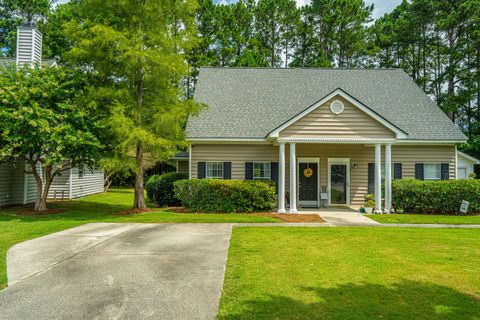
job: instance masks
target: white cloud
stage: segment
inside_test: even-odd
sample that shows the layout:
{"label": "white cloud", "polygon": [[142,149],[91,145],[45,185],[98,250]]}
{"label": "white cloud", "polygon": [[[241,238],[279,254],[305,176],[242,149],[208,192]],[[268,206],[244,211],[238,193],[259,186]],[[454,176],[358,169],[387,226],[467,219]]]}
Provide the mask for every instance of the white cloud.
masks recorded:
{"label": "white cloud", "polygon": [[301,7],[302,6],[306,5],[311,2],[309,1],[311,0],[296,0],[297,4],[297,6]]}
{"label": "white cloud", "polygon": [[[390,12],[397,6],[401,3],[402,0],[365,0],[365,3],[369,5],[373,3],[374,5],[373,18],[376,19],[380,17],[384,14]],[[303,6],[310,3],[310,0],[296,0],[298,6]]]}

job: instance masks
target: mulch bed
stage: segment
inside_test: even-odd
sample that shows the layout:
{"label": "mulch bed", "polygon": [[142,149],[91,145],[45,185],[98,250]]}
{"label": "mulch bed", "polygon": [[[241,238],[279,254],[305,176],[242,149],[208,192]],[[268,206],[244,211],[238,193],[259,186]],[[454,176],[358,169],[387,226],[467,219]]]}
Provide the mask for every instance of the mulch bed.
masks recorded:
{"label": "mulch bed", "polygon": [[[252,213],[244,213],[249,214],[269,217],[276,218],[286,222],[293,222],[314,223],[325,223],[326,221],[322,219],[319,215],[313,214],[281,214],[269,212],[256,212]],[[168,207],[168,210],[176,213],[195,214],[204,214],[202,213],[193,212],[183,207]],[[212,214],[223,214],[225,213],[213,212]]]}

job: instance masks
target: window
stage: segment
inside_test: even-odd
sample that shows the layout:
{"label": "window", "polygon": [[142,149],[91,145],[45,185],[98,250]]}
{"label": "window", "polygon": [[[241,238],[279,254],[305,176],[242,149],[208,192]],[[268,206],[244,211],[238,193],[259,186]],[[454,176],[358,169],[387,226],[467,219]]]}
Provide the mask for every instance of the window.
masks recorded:
{"label": "window", "polygon": [[433,164],[435,163],[426,164],[428,163],[424,164],[424,180],[441,180],[441,166],[439,163]]}
{"label": "window", "polygon": [[83,178],[84,176],[84,168],[81,164],[78,168],[78,176],[79,178]]}
{"label": "window", "polygon": [[223,179],[223,162],[207,162],[206,165],[206,178]]}
{"label": "window", "polygon": [[261,163],[254,163],[253,166],[253,179],[256,180],[269,180],[271,179],[270,172],[271,171],[270,164],[269,162],[263,162]]}

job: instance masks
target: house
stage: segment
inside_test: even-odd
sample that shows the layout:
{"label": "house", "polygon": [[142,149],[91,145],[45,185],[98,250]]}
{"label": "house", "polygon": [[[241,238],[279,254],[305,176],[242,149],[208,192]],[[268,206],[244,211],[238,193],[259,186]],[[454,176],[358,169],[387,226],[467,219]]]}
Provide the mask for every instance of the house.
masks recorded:
{"label": "house", "polygon": [[[79,167],[74,167],[55,177],[50,187],[48,197],[51,199],[71,199],[91,194],[103,192],[104,188],[104,172],[99,168],[90,169]],[[4,162],[0,162],[0,207],[8,205],[19,204],[26,204],[35,202],[36,196],[36,184],[33,174],[29,174],[24,172],[23,168],[29,168],[25,161],[17,159],[14,164]],[[20,26],[17,30],[17,53],[16,58],[10,58],[0,59],[0,66],[5,67],[12,65],[22,66],[28,64],[40,63],[47,64],[54,64],[54,60],[42,60],[42,35],[35,27],[29,26]],[[40,167],[39,167],[40,176],[44,176]]]}
{"label": "house", "polygon": [[[206,68],[201,68],[194,99],[209,106],[188,120],[186,132],[190,147],[187,159],[185,154],[177,159],[179,171],[187,167],[190,178],[248,179],[266,179],[276,181],[278,190],[278,211],[294,213],[300,208],[315,208],[325,204],[329,206],[362,206],[367,193],[375,193],[376,211],[392,211],[391,179],[414,178],[425,180],[455,179],[465,177],[470,172],[457,167],[465,156],[457,150],[456,145],[467,141],[466,137],[413,81],[402,69],[336,69]],[[382,196],[382,183],[386,192]]]}
{"label": "house", "polygon": [[460,151],[457,151],[457,179],[467,179],[473,176],[474,176],[474,165],[476,164],[480,164],[480,160],[477,159],[471,156]]}

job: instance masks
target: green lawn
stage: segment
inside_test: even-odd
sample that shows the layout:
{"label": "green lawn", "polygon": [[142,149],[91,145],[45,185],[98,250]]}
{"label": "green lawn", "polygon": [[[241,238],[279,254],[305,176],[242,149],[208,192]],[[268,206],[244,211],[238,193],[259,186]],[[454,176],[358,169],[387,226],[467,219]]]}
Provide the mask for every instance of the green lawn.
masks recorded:
{"label": "green lawn", "polygon": [[220,304],[219,319],[469,319],[480,319],[480,231],[464,229],[362,228],[264,228],[242,227],[234,229],[229,252],[225,282]]}
{"label": "green lawn", "polygon": [[121,189],[114,189],[107,193],[89,196],[81,199],[50,204],[49,208],[60,208],[66,210],[62,213],[45,216],[19,216],[14,214],[26,209],[18,207],[0,209],[0,289],[6,286],[6,254],[8,249],[16,243],[90,222],[147,222],[151,223],[164,222],[196,222],[200,223],[209,222],[225,222],[229,223],[236,222],[282,222],[277,219],[261,216],[245,214],[182,214],[171,212],[161,209],[152,212],[122,216],[113,215],[113,213],[125,211],[131,208],[133,201],[133,190]]}
{"label": "green lawn", "polygon": [[373,215],[366,215],[371,219],[377,221],[381,223],[401,223],[424,224],[480,224],[480,216],[460,216],[438,215],[429,215],[407,214],[375,214]]}

